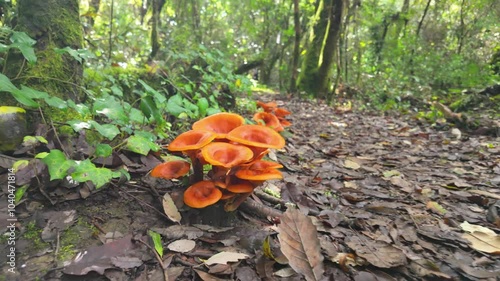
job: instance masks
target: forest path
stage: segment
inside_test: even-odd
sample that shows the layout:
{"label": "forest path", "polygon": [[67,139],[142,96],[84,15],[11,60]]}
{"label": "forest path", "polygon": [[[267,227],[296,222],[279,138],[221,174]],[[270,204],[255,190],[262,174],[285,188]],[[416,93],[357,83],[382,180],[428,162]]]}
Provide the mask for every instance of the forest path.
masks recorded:
{"label": "forest path", "polygon": [[[285,202],[294,202],[303,213],[308,213],[318,230],[318,237],[324,259],[325,274],[337,280],[495,280],[499,277],[500,259],[499,231],[500,225],[500,146],[498,138],[466,135],[455,130],[437,130],[408,116],[380,116],[357,112],[344,113],[320,103],[265,96],[264,101],[277,98],[279,104],[293,113],[289,119],[293,124],[286,135],[287,146],[271,156],[283,164],[284,180],[269,182],[263,187],[281,194],[280,204],[263,201],[269,207],[285,211]],[[279,247],[273,223],[279,221],[275,218],[262,219],[251,213],[239,211],[237,218],[241,225],[225,229],[208,226],[193,227],[175,224],[166,219],[159,200],[151,191],[146,175],[141,181],[105,188],[84,200],[67,201],[51,206],[33,191],[24,208],[18,207],[22,233],[17,237],[18,271],[12,280],[34,280],[43,276],[45,280],[163,280],[163,274],[150,250],[129,237],[147,241],[147,230],[152,229],[162,234],[166,257],[173,257],[167,271],[171,280],[193,280],[195,275],[204,280],[259,280],[266,276],[282,280],[291,273],[289,267],[278,264],[268,258],[258,258],[265,237],[271,234],[274,251]],[[252,257],[232,266],[222,265],[211,266],[208,274],[201,261],[221,251],[247,252]],[[165,247],[180,238],[194,241],[196,247],[192,252],[175,254]],[[72,267],[64,267],[77,251],[88,251],[85,262]],[[183,187],[168,184],[157,189],[161,194],[170,193],[175,198],[182,194]],[[8,247],[3,246],[0,260],[4,265]],[[303,280],[297,274],[285,280]],[[54,236],[53,243],[44,243],[40,238],[49,240]],[[94,272],[84,275],[90,270],[102,271],[103,275]],[[181,248],[194,242],[182,242]],[[475,232],[467,236],[466,230]],[[62,272],[85,276],[67,275]],[[114,244],[102,244],[114,240]]]}

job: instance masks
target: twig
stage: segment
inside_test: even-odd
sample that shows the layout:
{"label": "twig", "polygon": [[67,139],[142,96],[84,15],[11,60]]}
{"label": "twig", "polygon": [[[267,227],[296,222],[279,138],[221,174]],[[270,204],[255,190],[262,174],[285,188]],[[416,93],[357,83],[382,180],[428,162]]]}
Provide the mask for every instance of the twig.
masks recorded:
{"label": "twig", "polygon": [[282,200],[283,199],[277,198],[266,193],[259,189],[255,189],[257,190],[254,190],[254,194],[259,198],[272,204],[278,204],[282,206],[286,203]]}
{"label": "twig", "polygon": [[137,241],[143,244],[144,245],[153,252],[163,271],[164,279],[164,281],[169,281],[167,269],[163,263],[163,261],[156,250],[149,245],[149,244],[139,239],[134,240]]}
{"label": "twig", "polygon": [[54,132],[54,134],[58,142],[61,147],[61,148],[64,152],[67,158],[68,156],[69,158],[69,155],[65,150],[63,145],[58,135],[57,130],[56,130],[52,121],[51,119],[51,126]]}
{"label": "twig", "polygon": [[262,204],[257,203],[256,201],[251,199],[247,199],[247,200],[243,202],[240,206],[240,208],[244,211],[248,213],[254,214],[262,218],[273,217],[273,218],[282,216],[283,213],[280,211]]}

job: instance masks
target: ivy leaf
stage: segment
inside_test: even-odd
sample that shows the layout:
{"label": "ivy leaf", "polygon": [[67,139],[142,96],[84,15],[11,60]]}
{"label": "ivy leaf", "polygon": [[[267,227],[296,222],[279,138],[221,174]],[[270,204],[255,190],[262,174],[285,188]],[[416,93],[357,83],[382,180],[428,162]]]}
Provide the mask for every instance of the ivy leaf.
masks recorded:
{"label": "ivy leaf", "polygon": [[144,123],[146,120],[146,118],[143,113],[139,110],[135,108],[131,108],[129,114],[130,121],[135,123],[144,124]]}
{"label": "ivy leaf", "polygon": [[150,93],[153,97],[157,100],[158,104],[162,104],[166,102],[166,97],[154,89],[142,80],[140,79],[137,81],[145,88],[146,92]]}
{"label": "ivy leaf", "polygon": [[149,118],[154,117],[155,121],[160,124],[163,120],[163,119],[152,97],[146,97],[142,99],[141,98],[140,107],[140,108],[143,114]]}
{"label": "ivy leaf", "polygon": [[83,129],[89,129],[93,126],[87,122],[86,122],[79,120],[71,120],[66,122],[69,126],[70,125],[75,132],[78,132]]}
{"label": "ivy leaf", "polygon": [[75,161],[66,159],[66,157],[62,151],[55,149],[57,150],[50,150],[50,153],[43,158],[42,157],[42,161],[46,164],[48,168],[50,176],[50,180],[62,179],[67,176],[67,171],[75,165]]}
{"label": "ivy leaf", "polygon": [[157,151],[160,149],[158,145],[151,141],[141,136],[135,135],[131,136],[127,139],[127,146],[126,144],[127,149],[131,151],[139,154],[146,155],[148,154],[150,150]]}
{"label": "ivy leaf", "polygon": [[204,117],[206,115],[209,104],[208,100],[207,99],[203,97],[204,98],[200,98],[197,102],[197,105],[199,112],[200,117]]}
{"label": "ivy leaf", "polygon": [[108,144],[99,144],[96,146],[95,155],[97,157],[107,157],[111,155],[112,153],[112,147]]}
{"label": "ivy leaf", "polygon": [[17,87],[12,84],[9,78],[6,76],[0,73],[0,92],[3,91],[11,93],[14,98],[20,103],[29,107],[39,107],[38,103],[31,98],[31,97],[21,90],[17,89]]}
{"label": "ivy leaf", "polygon": [[67,102],[57,97],[53,96],[52,97],[48,97],[44,99],[47,104],[52,107],[60,109],[64,109],[68,107]]}
{"label": "ivy leaf", "polygon": [[113,140],[120,132],[117,126],[116,126],[112,124],[106,124],[102,125],[92,120],[89,120],[88,123],[92,125],[92,127],[98,131],[101,135],[110,140]]}
{"label": "ivy leaf", "polygon": [[26,33],[22,32],[16,32],[14,31],[10,39],[11,40],[13,44],[10,45],[10,47],[14,47],[19,49],[27,61],[32,64],[36,62],[37,60],[34,50],[33,45],[35,45],[36,41],[29,37]]}
{"label": "ivy leaf", "polygon": [[87,105],[81,104],[75,104],[74,101],[68,99],[67,104],[70,108],[72,108],[76,111],[81,115],[83,116],[92,114],[91,113],[90,110]]}
{"label": "ivy leaf", "polygon": [[98,99],[94,102],[93,109],[96,113],[101,114],[105,116],[114,121],[118,121],[119,124],[126,124],[130,121],[128,117],[124,110],[123,105],[114,97],[109,95]]}
{"label": "ivy leaf", "polygon": [[110,169],[104,168],[98,168],[88,159],[76,162],[75,169],[71,176],[75,181],[81,182],[90,181],[94,183],[97,189],[98,189],[110,181],[113,177],[113,173]]}

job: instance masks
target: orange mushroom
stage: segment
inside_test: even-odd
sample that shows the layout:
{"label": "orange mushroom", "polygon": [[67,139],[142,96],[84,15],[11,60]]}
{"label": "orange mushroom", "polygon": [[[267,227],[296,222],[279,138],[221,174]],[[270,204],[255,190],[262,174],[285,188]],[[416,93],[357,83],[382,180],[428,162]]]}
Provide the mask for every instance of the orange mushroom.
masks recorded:
{"label": "orange mushroom", "polygon": [[279,163],[271,161],[263,160],[257,160],[250,163],[249,164],[247,169],[256,170],[260,170],[273,169],[284,168],[282,167],[284,166]]}
{"label": "orange mushroom", "polygon": [[168,179],[172,179],[181,177],[185,175],[189,172],[190,168],[190,164],[188,162],[181,160],[175,160],[173,161],[166,162],[158,165],[152,170],[150,175],[153,177]]}
{"label": "orange mushroom", "polygon": [[278,132],[283,131],[284,129],[280,122],[280,121],[274,114],[266,112],[258,112],[254,114],[253,119],[254,120],[258,123],[263,123],[263,125],[267,126],[273,129]]}
{"label": "orange mushroom", "polygon": [[227,186],[226,190],[233,193],[248,193],[253,191],[255,187],[254,186],[251,182],[242,180],[239,180]]}
{"label": "orange mushroom", "polygon": [[216,133],[216,138],[220,139],[221,138],[225,138],[226,134],[233,130],[233,129],[242,125],[245,123],[245,119],[241,116],[237,114],[231,113],[219,113],[206,117],[196,122],[192,126],[193,130],[207,130]]}
{"label": "orange mushroom", "polygon": [[287,127],[292,125],[292,123],[282,117],[277,117],[280,122],[280,123],[283,127]]}
{"label": "orange mushroom", "polygon": [[236,128],[227,134],[226,138],[232,141],[246,145],[257,147],[266,148],[274,148],[279,149],[285,147],[285,141],[283,137],[278,133],[272,129],[268,127],[257,125],[243,125]]}
{"label": "orange mushroom", "polygon": [[266,112],[272,112],[277,108],[277,104],[276,102],[272,102],[266,103],[259,101],[256,102],[257,106],[261,107]]}
{"label": "orange mushroom", "polygon": [[245,162],[249,161],[253,156],[253,151],[245,146],[228,143],[220,142],[214,142],[207,145],[200,150],[204,160],[210,164],[217,166],[221,166],[225,168],[230,168],[238,165]]}
{"label": "orange mushroom", "polygon": [[269,168],[261,170],[247,169],[241,169],[236,172],[235,175],[238,178],[252,181],[256,181],[256,183],[261,183],[259,182],[271,179],[282,179],[283,177],[280,171],[274,168]]}
{"label": "orange mushroom", "polygon": [[274,115],[276,115],[278,117],[283,117],[291,114],[291,112],[283,108],[276,108],[274,111]]}
{"label": "orange mushroom", "polygon": [[215,139],[216,134],[212,132],[203,130],[190,130],[179,135],[168,145],[167,149],[171,151],[181,151],[185,154],[189,156],[193,167],[193,173],[191,178],[191,182],[197,182],[203,179],[203,166],[197,157],[197,153],[199,149],[205,146]]}
{"label": "orange mushroom", "polygon": [[184,193],[184,200],[185,204],[193,208],[203,208],[208,206],[214,204],[220,200],[222,196],[222,192],[218,189],[212,181],[201,181],[197,183],[190,186]]}
{"label": "orange mushroom", "polygon": [[168,150],[173,151],[184,151],[195,150],[200,148],[210,143],[216,137],[215,133],[205,130],[191,130],[178,135],[168,146]]}

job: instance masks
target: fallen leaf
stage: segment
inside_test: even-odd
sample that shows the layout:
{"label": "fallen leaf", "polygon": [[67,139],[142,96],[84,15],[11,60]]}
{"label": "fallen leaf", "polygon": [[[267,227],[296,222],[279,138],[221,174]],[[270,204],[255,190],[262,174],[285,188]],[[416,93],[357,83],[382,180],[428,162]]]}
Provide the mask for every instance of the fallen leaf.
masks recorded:
{"label": "fallen leaf", "polygon": [[298,210],[290,207],[284,214],[281,219],[281,223],[278,227],[278,236],[283,254],[288,258],[290,266],[297,272],[303,274],[307,280],[322,280],[324,270],[323,263],[323,257],[320,250],[321,250],[317,231],[310,218],[303,214]]}
{"label": "fallen leaf", "polygon": [[178,240],[177,240],[169,244],[167,247],[169,250],[177,252],[184,253],[188,252],[194,249],[196,245],[196,242],[192,240],[182,239]]}
{"label": "fallen leaf", "polygon": [[227,280],[229,281],[229,279],[224,279],[216,277],[210,274],[200,270],[196,269],[194,269],[194,270],[203,281],[222,281]]}
{"label": "fallen leaf", "polygon": [[358,163],[351,160],[345,160],[344,163],[344,167],[355,170],[359,169],[361,167]]}
{"label": "fallen leaf", "polygon": [[102,275],[106,269],[114,267],[118,265],[125,266],[125,268],[140,263],[137,258],[141,257],[145,254],[139,243],[132,243],[132,235],[128,235],[120,239],[100,246],[95,246],[79,253],[71,263],[63,269],[64,274],[79,275],[85,275],[91,271],[95,271]]}
{"label": "fallen leaf", "polygon": [[489,197],[500,200],[500,194],[497,194],[481,190],[468,190],[468,192],[481,195],[488,197]]}
{"label": "fallen leaf", "polygon": [[434,201],[430,201],[426,204],[426,208],[438,214],[445,215],[447,211],[441,205]]}
{"label": "fallen leaf", "polygon": [[229,262],[236,262],[241,259],[245,259],[249,257],[248,255],[241,253],[231,252],[227,252],[223,251],[212,256],[208,259],[205,262],[206,265],[221,264],[226,264]]}
{"label": "fallen leaf", "polygon": [[500,254],[500,235],[498,235],[493,231],[487,228],[481,226],[469,224],[468,222],[465,222],[460,225],[464,231],[468,231],[470,233],[463,233],[462,237],[472,243],[471,247],[479,251],[488,253],[493,254]]}
{"label": "fallen leaf", "polygon": [[162,203],[164,210],[165,214],[167,215],[170,220],[177,223],[181,221],[182,217],[173,201],[171,197],[167,192],[163,197]]}
{"label": "fallen leaf", "polygon": [[391,268],[399,266],[406,265],[406,256],[403,251],[385,242],[381,241],[374,241],[370,239],[362,239],[357,236],[353,236],[348,238],[349,239],[346,243],[349,247],[355,251],[357,255],[367,260],[371,264],[377,267],[382,268]]}

